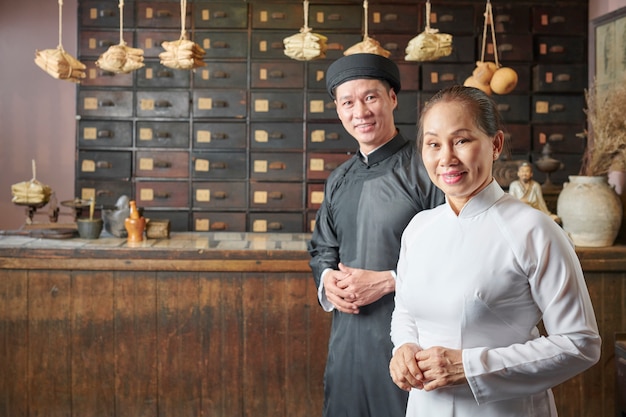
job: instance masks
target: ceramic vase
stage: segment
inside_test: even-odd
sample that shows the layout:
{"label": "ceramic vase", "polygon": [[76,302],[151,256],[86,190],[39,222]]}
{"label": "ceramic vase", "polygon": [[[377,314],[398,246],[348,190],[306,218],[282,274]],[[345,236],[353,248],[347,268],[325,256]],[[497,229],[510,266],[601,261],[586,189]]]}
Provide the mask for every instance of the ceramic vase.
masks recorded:
{"label": "ceramic vase", "polygon": [[569,176],[569,183],[565,183],[557,201],[557,215],[561,218],[564,230],[569,234],[576,246],[589,247],[604,247],[613,245],[618,234],[622,218],[622,204],[620,198],[609,184],[605,176]]}
{"label": "ceramic vase", "polygon": [[130,211],[129,217],[125,219],[125,227],[127,231],[127,241],[130,243],[138,243],[143,241],[143,237],[146,224],[146,219],[142,216],[140,214],[137,208],[136,203],[134,200],[129,201]]}

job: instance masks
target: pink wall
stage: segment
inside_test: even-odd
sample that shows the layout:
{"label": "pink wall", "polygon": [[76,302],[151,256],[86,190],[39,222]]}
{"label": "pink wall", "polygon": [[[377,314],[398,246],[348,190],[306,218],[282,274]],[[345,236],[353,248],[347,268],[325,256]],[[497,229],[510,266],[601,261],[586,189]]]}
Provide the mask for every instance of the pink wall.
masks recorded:
{"label": "pink wall", "polygon": [[[74,199],[75,105],[76,88],[72,83],[55,79],[37,67],[33,62],[35,50],[55,48],[58,44],[58,2],[53,0],[30,0],[10,1],[0,0],[0,91],[0,230],[17,228],[24,223],[25,215],[24,209],[11,204],[11,185],[31,178],[31,160],[35,158],[37,165],[37,179],[51,186],[57,195],[58,201]],[[63,0],[63,46],[71,54],[76,56],[77,0]],[[591,19],[625,6],[626,0],[590,0],[589,15]],[[36,220],[46,221],[45,217],[36,216]],[[70,217],[62,216],[60,221],[68,221]]]}
{"label": "pink wall", "polygon": [[[23,224],[26,217],[24,208],[11,204],[11,185],[32,178],[31,160],[35,158],[37,166],[37,179],[51,186],[60,201],[74,199],[75,102],[76,90],[75,84],[53,78],[34,64],[35,50],[56,48],[59,42],[59,25],[58,0],[31,0],[7,1],[1,0],[0,6],[0,229],[14,229]],[[71,54],[76,56],[77,0],[63,0],[63,47]],[[47,221],[46,217],[36,216],[36,220]],[[60,221],[71,221],[71,217],[62,217]],[[47,206],[41,211],[46,212]]]}

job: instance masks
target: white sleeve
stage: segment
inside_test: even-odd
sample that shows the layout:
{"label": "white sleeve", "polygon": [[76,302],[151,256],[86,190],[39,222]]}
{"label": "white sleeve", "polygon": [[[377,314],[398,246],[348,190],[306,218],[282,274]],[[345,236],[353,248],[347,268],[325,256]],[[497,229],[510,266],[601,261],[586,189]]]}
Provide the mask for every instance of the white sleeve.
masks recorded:
{"label": "white sleeve", "polygon": [[322,272],[320,282],[317,293],[319,302],[322,307],[324,311],[330,312],[334,310],[334,305],[330,302],[328,300],[325,293],[324,286],[324,276],[332,269],[328,268]]}

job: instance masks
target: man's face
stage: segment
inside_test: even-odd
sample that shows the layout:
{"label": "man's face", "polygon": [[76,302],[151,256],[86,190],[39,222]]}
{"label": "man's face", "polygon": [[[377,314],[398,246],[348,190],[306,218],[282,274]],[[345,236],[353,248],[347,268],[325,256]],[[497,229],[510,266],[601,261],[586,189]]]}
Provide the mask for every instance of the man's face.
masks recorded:
{"label": "man's face", "polygon": [[375,79],[357,79],[342,83],[335,90],[336,104],[338,116],[347,132],[353,136],[359,143],[361,151],[366,154],[390,140],[396,133],[393,111],[397,106],[397,97],[393,89],[388,90],[382,81]]}
{"label": "man's face", "polygon": [[527,183],[532,179],[533,173],[531,167],[527,166],[521,166],[518,170],[518,176],[519,180],[525,183]]}

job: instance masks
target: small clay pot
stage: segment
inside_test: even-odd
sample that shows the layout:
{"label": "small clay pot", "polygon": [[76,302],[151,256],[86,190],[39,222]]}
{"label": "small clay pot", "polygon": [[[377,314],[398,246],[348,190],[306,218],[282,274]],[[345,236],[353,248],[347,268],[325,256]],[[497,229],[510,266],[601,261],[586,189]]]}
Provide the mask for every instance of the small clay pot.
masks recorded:
{"label": "small clay pot", "polygon": [[99,219],[79,218],[77,221],[77,226],[78,232],[80,237],[84,239],[96,239],[100,236],[103,226],[103,220]]}

